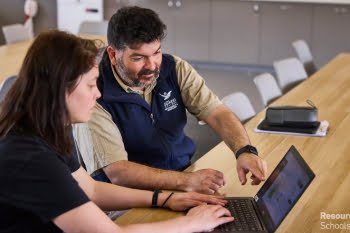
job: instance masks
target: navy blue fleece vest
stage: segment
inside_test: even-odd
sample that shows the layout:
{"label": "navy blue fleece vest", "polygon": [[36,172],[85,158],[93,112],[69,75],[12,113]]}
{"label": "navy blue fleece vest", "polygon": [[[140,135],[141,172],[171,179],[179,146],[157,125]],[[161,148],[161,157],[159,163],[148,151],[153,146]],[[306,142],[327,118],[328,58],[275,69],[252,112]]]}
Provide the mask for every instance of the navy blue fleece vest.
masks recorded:
{"label": "navy blue fleece vest", "polygon": [[181,95],[176,74],[176,68],[174,58],[169,55],[163,55],[159,78],[155,87],[152,93],[152,100],[151,107],[139,94],[130,93],[126,93],[120,86],[113,76],[109,59],[105,52],[100,65],[100,77],[98,80],[98,86],[101,92],[102,96],[98,101],[101,106],[111,114],[113,120],[120,130],[126,150],[128,154],[128,160],[158,168],[176,170],[182,170],[190,164],[190,160],[195,150],[194,142],[185,135],[183,130],[187,120],[185,107]]}

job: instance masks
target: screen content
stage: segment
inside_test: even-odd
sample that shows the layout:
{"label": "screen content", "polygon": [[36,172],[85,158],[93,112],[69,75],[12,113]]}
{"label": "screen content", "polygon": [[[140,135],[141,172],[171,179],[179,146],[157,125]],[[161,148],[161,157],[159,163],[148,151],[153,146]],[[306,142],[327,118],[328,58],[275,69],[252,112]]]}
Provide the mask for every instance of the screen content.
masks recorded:
{"label": "screen content", "polygon": [[300,162],[293,153],[299,153],[290,149],[284,158],[269,178],[268,182],[266,182],[266,186],[262,188],[258,194],[259,198],[258,205],[264,218],[268,220],[267,222],[272,223],[273,228],[277,228],[283,219],[293,206],[298,199],[302,194],[312,179],[305,168]]}

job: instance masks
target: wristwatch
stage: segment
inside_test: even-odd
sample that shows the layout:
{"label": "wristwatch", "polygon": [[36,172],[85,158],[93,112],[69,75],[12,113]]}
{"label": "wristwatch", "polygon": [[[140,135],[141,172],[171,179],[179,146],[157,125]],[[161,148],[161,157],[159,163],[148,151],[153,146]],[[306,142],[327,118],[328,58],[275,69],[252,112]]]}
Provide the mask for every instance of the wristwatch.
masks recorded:
{"label": "wristwatch", "polygon": [[250,145],[247,145],[243,147],[238,150],[235,154],[236,158],[237,158],[243,153],[247,153],[245,152],[256,154],[254,155],[258,155],[258,151],[257,150],[254,146]]}

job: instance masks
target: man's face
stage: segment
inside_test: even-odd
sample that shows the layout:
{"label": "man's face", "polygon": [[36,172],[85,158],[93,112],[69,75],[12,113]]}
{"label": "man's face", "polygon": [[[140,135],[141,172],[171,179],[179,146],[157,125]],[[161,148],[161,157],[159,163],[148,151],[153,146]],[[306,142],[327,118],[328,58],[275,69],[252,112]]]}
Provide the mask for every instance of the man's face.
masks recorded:
{"label": "man's face", "polygon": [[[159,40],[149,43],[145,43],[140,45],[135,48],[126,47],[123,51],[118,51],[114,50],[114,59],[111,59],[111,61],[123,82],[131,87],[144,88],[150,85],[155,82],[159,75],[160,71],[160,67],[162,60],[161,45]],[[109,49],[109,53],[112,51]]]}

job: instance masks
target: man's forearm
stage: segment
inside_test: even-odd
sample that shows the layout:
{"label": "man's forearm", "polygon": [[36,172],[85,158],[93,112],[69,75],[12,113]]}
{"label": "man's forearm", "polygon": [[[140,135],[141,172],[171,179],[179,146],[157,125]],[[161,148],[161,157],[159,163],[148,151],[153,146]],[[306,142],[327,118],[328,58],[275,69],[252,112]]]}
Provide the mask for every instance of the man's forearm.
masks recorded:
{"label": "man's forearm", "polygon": [[239,120],[229,109],[222,105],[217,108],[205,119],[209,126],[214,129],[215,132],[218,133],[223,140],[229,147],[233,151],[235,152],[242,147],[251,143],[244,127]]}
{"label": "man's forearm", "polygon": [[[220,106],[212,112],[205,120],[221,137],[232,151],[235,153],[241,148],[251,143],[244,127],[237,118],[229,109],[224,106]],[[239,179],[242,185],[243,185],[247,182],[246,175],[250,171],[252,174],[251,178],[252,180],[252,184],[255,185],[259,184],[263,179],[264,181],[267,171],[267,167],[265,161],[259,157],[252,153],[247,152],[238,157],[236,167]]]}
{"label": "man's forearm", "polygon": [[139,164],[132,162],[123,160],[125,161],[118,161],[111,164],[104,168],[103,169],[106,174],[112,183],[119,185],[133,188],[144,189],[159,189],[180,190],[184,190],[186,186],[186,179],[187,173],[181,172],[158,169]]}

